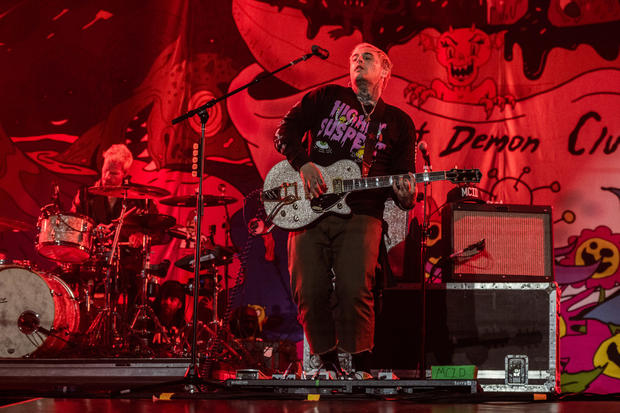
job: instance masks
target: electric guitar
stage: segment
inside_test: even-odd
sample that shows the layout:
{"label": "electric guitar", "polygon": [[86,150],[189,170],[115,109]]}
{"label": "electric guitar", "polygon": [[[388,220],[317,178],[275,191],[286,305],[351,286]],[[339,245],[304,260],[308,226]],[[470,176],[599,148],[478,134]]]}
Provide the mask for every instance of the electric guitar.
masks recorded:
{"label": "electric guitar", "polygon": [[[310,199],[310,194],[306,192],[299,172],[294,170],[288,161],[284,160],[273,166],[266,176],[261,197],[269,221],[281,228],[287,230],[296,230],[308,225],[326,213],[330,212],[345,215],[350,214],[351,210],[345,201],[347,195],[354,191],[389,187],[401,177],[408,177],[408,174],[397,175],[362,177],[360,169],[354,161],[345,159],[325,167],[317,165],[322,174],[328,190],[319,197]],[[414,178],[415,182],[429,182],[445,180],[455,183],[480,182],[481,174],[480,169],[453,169],[448,171],[429,172],[415,173]]]}

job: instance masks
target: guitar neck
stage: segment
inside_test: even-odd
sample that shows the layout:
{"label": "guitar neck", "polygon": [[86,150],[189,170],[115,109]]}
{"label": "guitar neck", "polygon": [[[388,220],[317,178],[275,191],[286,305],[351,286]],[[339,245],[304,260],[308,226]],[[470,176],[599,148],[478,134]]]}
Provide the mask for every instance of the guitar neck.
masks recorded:
{"label": "guitar neck", "polygon": [[[399,175],[375,176],[342,180],[342,192],[350,192],[371,189],[390,187],[402,177],[403,178],[409,177],[408,173]],[[436,172],[423,172],[414,174],[414,179],[416,183],[421,182],[430,182],[443,180],[447,179],[446,171],[440,171]]]}

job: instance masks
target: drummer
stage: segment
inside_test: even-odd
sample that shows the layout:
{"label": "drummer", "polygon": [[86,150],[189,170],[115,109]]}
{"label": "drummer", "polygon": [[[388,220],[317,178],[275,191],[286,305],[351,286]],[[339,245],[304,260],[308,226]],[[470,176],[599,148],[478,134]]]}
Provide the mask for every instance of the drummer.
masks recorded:
{"label": "drummer", "polygon": [[[102,232],[111,231],[111,223],[121,215],[123,199],[111,196],[89,194],[86,187],[77,193],[73,201],[71,212],[85,215],[91,218]],[[101,172],[101,178],[93,185],[99,187],[117,187],[124,184],[133,161],[133,155],[125,144],[113,144],[103,154],[103,164]],[[128,297],[127,301],[131,305],[134,300],[137,288],[136,273],[140,271],[142,264],[142,258],[140,253],[143,243],[144,234],[136,230],[126,237],[127,232],[123,232],[124,237],[120,239],[128,243],[130,251],[121,252],[121,290],[126,290]],[[149,202],[148,208],[144,199],[127,199],[127,211],[135,207],[134,213],[144,212],[147,208],[149,213],[157,213],[157,208],[153,202]]]}
{"label": "drummer", "polygon": [[[71,212],[78,213],[88,216],[94,220],[97,224],[109,226],[113,220],[119,218],[122,208],[122,199],[116,197],[110,196],[89,195],[86,190],[80,190],[74,199]],[[101,173],[101,177],[93,186],[111,187],[120,186],[124,183],[133,162],[133,155],[125,144],[116,144],[109,147],[103,154],[104,160]],[[129,242],[132,247],[139,248],[142,244],[142,238],[143,234],[137,232],[130,235]],[[139,200],[131,199],[127,201],[127,210],[135,207],[142,210],[146,209],[145,200]],[[152,202],[148,212],[156,212],[155,206]]]}

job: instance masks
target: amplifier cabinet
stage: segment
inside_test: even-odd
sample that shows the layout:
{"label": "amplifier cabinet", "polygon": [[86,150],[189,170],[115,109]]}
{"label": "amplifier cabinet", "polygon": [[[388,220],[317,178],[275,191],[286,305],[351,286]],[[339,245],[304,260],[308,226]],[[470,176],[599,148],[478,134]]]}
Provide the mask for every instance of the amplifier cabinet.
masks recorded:
{"label": "amplifier cabinet", "polygon": [[[425,362],[428,376],[432,365],[450,366],[465,365],[475,365],[478,370],[478,381],[485,392],[529,392],[552,393],[559,392],[558,343],[558,291],[556,283],[486,283],[451,283],[430,285],[426,292],[426,327]],[[417,283],[384,290],[383,311],[377,315],[374,356],[374,369],[392,369],[401,379],[419,368],[421,336],[421,292]]]}
{"label": "amplifier cabinet", "polygon": [[443,281],[469,282],[490,281],[503,282],[507,281],[524,282],[548,282],[554,280],[553,263],[552,221],[550,206],[491,204],[451,203],[445,207],[442,216],[442,237],[449,250],[443,257],[451,257],[444,268],[448,271]]}

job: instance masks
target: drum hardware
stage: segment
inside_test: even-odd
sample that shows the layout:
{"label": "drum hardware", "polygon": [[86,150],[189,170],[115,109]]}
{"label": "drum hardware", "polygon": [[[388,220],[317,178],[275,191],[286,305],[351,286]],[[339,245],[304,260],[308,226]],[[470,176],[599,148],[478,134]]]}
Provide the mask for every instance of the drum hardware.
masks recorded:
{"label": "drum hardware", "polygon": [[125,224],[125,229],[128,230],[135,229],[143,233],[151,235],[158,234],[167,230],[176,224],[175,218],[169,215],[154,213],[140,213],[127,217]]}
{"label": "drum hardware", "polygon": [[28,337],[29,341],[35,345],[42,345],[47,337],[52,337],[70,345],[70,341],[58,335],[56,331],[47,329],[41,326],[40,315],[31,310],[27,310],[21,313],[17,321],[17,325],[20,332]]}
{"label": "drum hardware", "polygon": [[139,303],[136,307],[136,313],[130,325],[130,330],[140,337],[146,337],[150,332],[149,320],[155,327],[155,332],[160,333],[164,340],[168,340],[166,333],[157,316],[152,308],[148,303],[149,270],[150,266],[150,235],[145,235],[143,244],[145,252],[143,269],[140,273],[140,282]]}
{"label": "drum hardware", "polygon": [[[221,280],[221,276],[217,275],[214,267],[201,273],[199,281],[199,297],[211,297],[216,284],[218,284]],[[194,279],[192,276],[187,282],[184,286],[187,295],[193,296],[194,283]]]}
{"label": "drum hardware", "polygon": [[[243,360],[245,356],[243,356],[232,347],[226,340],[222,340],[221,343],[223,347],[223,350],[228,352],[232,357],[238,360]],[[214,340],[216,334],[215,330],[211,328],[205,323],[199,322],[199,327],[208,333],[209,340]],[[232,337],[233,341],[236,341],[236,338]]]}
{"label": "drum hardware", "polygon": [[[219,266],[229,264],[232,260],[235,250],[230,247],[225,247],[214,244],[212,249],[203,250],[203,252],[200,258],[200,270],[201,272],[209,269],[212,265]],[[174,265],[178,268],[191,272],[194,272],[194,264],[195,260],[193,255],[188,255],[176,261]]]}
{"label": "drum hardware", "polygon": [[126,219],[122,234],[125,235],[129,235],[135,233],[148,234],[150,237],[150,246],[165,244],[171,240],[168,230],[176,224],[176,219],[169,215],[154,213],[136,213]]}
{"label": "drum hardware", "polygon": [[[225,246],[214,244],[216,228],[213,224],[207,236],[201,235],[200,242],[196,243],[196,228],[179,226],[169,228],[168,233],[173,237],[185,240],[187,246],[191,244],[196,248],[196,244],[202,244],[200,249],[199,268],[195,268],[196,251],[192,254],[182,257],[174,263],[176,267],[195,274],[186,287],[187,294],[194,296],[194,289],[198,288],[197,296],[210,296],[214,310],[211,314],[211,320],[207,323],[211,326],[203,325],[210,333],[209,341],[206,345],[207,354],[217,351],[217,333],[222,327],[223,320],[218,312],[218,302],[222,297],[226,303],[228,299],[228,266],[237,250],[234,246],[230,246],[230,216],[227,205],[236,201],[233,197],[223,195],[226,189],[226,185],[219,185],[220,195],[203,195],[203,205],[208,207],[213,206],[224,206],[226,214],[226,223],[222,226],[226,229],[225,240]],[[175,206],[196,206],[196,196],[177,196],[160,200],[160,203]],[[225,266],[224,276],[225,284],[224,288],[219,287],[222,277],[218,275],[216,270],[217,266]],[[221,343],[233,354],[234,350],[226,342]],[[199,274],[198,283],[193,279]]]}
{"label": "drum hardware", "polygon": [[[182,249],[195,249],[195,244],[194,227],[190,226],[182,226],[176,225],[168,230],[167,232],[171,237],[179,239],[183,241],[180,247]],[[204,245],[207,241],[206,236],[201,234],[201,243]]]}
{"label": "drum hardware", "polygon": [[[165,331],[153,309],[148,303],[149,291],[149,287],[153,287],[152,277],[156,273],[160,276],[165,277],[170,261],[161,263],[156,266],[151,264],[150,259],[152,240],[153,236],[161,238],[161,234],[164,234],[166,230],[175,225],[176,221],[174,217],[168,215],[153,213],[140,213],[128,217],[126,221],[126,228],[129,228],[135,232],[143,234],[143,243],[142,247],[144,252],[143,264],[139,275],[140,281],[140,288],[138,296],[139,301],[136,307],[136,312],[130,326],[130,331],[142,338],[146,337],[151,333],[150,328],[151,326],[150,321],[154,325],[155,333],[160,333],[163,340],[168,340]],[[147,200],[147,211],[148,209],[148,198]]]}
{"label": "drum hardware", "polygon": [[151,264],[149,269],[148,267],[147,272],[147,274],[156,277],[161,278],[165,278],[168,272],[171,263],[168,259],[164,259],[163,261],[158,264]]}
{"label": "drum hardware", "polygon": [[149,279],[147,283],[146,292],[146,296],[149,298],[154,298],[158,296],[159,294],[160,288],[160,284],[159,280],[155,279]]}
{"label": "drum hardware", "polygon": [[168,230],[168,232],[172,237],[183,240],[193,240],[194,235],[192,227],[188,227],[179,225],[175,225]]}
{"label": "drum hardware", "polygon": [[41,330],[44,334],[49,335],[49,331],[45,329],[40,326],[40,315],[30,310],[27,310],[20,314],[17,322],[18,328],[22,333],[26,335],[30,335],[35,332]]}
{"label": "drum hardware", "polygon": [[[136,313],[130,325],[130,331],[140,338],[146,338],[152,333],[160,335],[160,340],[169,344],[170,340],[166,331],[155,312],[148,301],[149,293],[149,287],[153,287],[153,283],[151,280],[151,273],[150,254],[151,250],[150,237],[148,234],[143,236],[144,260],[143,267],[140,273],[140,284],[139,303],[136,307]],[[154,328],[151,332],[151,326],[150,321]]]}
{"label": "drum hardware", "polygon": [[[100,345],[107,350],[113,348],[120,337],[113,336],[118,333],[118,328],[120,324],[120,316],[113,306],[112,299],[112,269],[115,268],[114,274],[118,275],[118,265],[119,261],[118,247],[120,235],[125,218],[134,212],[138,208],[134,207],[127,211],[127,197],[123,197],[122,204],[122,209],[118,220],[118,224],[114,233],[114,237],[106,271],[104,282],[104,290],[105,304],[91,324],[86,333],[87,339],[89,345]],[[116,263],[116,268],[113,264]]]}
{"label": "drum hardware", "polygon": [[[94,244],[89,258],[78,271],[77,282],[81,288],[86,307],[86,312],[90,313],[94,303],[93,298],[95,279],[99,279],[98,274],[102,274],[103,282],[103,305],[98,309],[96,314],[85,333],[85,344],[92,348],[100,348],[105,354],[129,345],[128,337],[122,336],[120,331],[129,328],[129,320],[125,317],[128,302],[120,303],[116,298],[122,297],[122,291],[118,290],[120,284],[121,246],[135,247],[130,242],[120,242],[120,236],[128,236],[138,233],[147,234],[149,246],[155,243],[163,243],[165,238],[162,234],[166,228],[175,224],[174,218],[166,215],[144,213],[136,208],[128,209],[127,199],[142,199],[149,200],[169,195],[168,191],[160,188],[144,185],[125,183],[123,185],[102,187],[98,186],[88,188],[87,193],[95,195],[122,198],[122,210],[120,216],[109,225],[98,225],[93,231]],[[157,268],[153,266],[152,273],[167,272],[165,265]],[[144,265],[143,269],[147,278],[151,270],[151,265]],[[88,286],[84,287],[82,278],[88,280]],[[143,308],[142,311],[149,311]]]}
{"label": "drum hardware", "polygon": [[[180,196],[173,196],[166,198],[160,199],[159,202],[165,205],[181,207],[196,207],[196,195],[182,195]],[[203,205],[206,207],[210,207],[227,205],[235,202],[238,200],[235,198],[230,196],[216,195],[211,195],[203,194]]]}
{"label": "drum hardware", "polygon": [[94,282],[91,278],[85,285],[80,286],[82,291],[83,301],[86,307],[86,313],[90,313],[92,307],[94,303]]}

